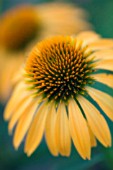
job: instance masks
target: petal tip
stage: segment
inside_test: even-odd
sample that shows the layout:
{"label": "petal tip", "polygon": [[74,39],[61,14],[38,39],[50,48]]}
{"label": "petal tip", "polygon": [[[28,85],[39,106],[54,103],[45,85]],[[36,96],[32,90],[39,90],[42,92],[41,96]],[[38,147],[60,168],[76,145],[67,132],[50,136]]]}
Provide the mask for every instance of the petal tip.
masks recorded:
{"label": "petal tip", "polygon": [[3,116],[4,120],[7,121],[8,121],[9,118],[8,117],[6,113],[4,113]]}
{"label": "petal tip", "polygon": [[27,156],[30,157],[32,153],[33,152],[28,151],[27,153],[26,151]]}
{"label": "petal tip", "polygon": [[19,144],[16,140],[15,142],[15,138],[13,141],[13,145],[16,151],[17,149],[18,151],[19,145]]}
{"label": "petal tip", "polygon": [[19,146],[18,145],[14,145],[15,150],[17,151]]}
{"label": "petal tip", "polygon": [[12,129],[8,128],[8,131],[9,135],[12,135]]}

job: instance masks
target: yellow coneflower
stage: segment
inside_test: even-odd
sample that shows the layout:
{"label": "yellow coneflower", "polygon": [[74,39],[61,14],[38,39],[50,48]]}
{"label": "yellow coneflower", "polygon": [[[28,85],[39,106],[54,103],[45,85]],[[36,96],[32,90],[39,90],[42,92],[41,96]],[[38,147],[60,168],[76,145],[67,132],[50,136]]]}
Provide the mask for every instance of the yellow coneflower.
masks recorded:
{"label": "yellow coneflower", "polygon": [[12,88],[12,84],[11,79],[15,73],[19,68],[24,59],[24,53],[30,49],[36,40],[38,41],[46,37],[57,34],[74,34],[79,32],[79,31],[88,29],[92,26],[84,20],[87,16],[86,12],[72,5],[60,3],[48,3],[50,4],[34,5],[28,5],[20,6],[10,10],[3,14],[4,15],[1,17],[0,30],[0,82],[1,80],[0,87],[0,100],[2,101],[6,101]]}
{"label": "yellow coneflower", "polygon": [[[89,32],[82,32],[75,37],[65,36],[57,36],[43,41],[37,44],[30,53],[25,65],[24,73],[23,77],[18,84],[15,89],[6,107],[4,115],[5,120],[9,120],[9,132],[11,133],[16,124],[13,143],[15,148],[17,149],[25,136],[26,135],[24,152],[29,156],[34,152],[39,145],[45,133],[45,136],[48,147],[51,153],[56,156],[60,154],[64,156],[69,156],[71,151],[71,138],[77,151],[83,159],[90,159],[91,151],[91,147],[96,146],[96,139],[106,147],[111,146],[111,135],[106,121],[101,113],[95,106],[92,100],[95,101],[111,120],[113,120],[113,106],[112,108],[113,98],[104,91],[99,90],[95,85],[95,81],[113,88],[113,40],[109,39],[102,39],[97,33],[87,31]],[[109,70],[109,75],[105,72]]]}

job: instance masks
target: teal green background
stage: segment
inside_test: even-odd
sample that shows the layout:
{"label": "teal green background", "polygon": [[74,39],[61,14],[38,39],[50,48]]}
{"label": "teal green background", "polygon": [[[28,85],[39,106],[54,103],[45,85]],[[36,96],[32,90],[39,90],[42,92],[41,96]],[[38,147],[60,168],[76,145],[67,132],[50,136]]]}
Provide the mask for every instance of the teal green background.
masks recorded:
{"label": "teal green background", "polygon": [[[92,149],[92,156],[90,161],[86,161],[82,160],[72,145],[72,152],[70,157],[69,158],[61,157],[62,156],[57,157],[53,157],[49,152],[46,145],[44,139],[42,142],[38,149],[37,149],[33,155],[29,158],[23,153],[23,143],[21,146],[18,151],[15,151],[12,145],[12,136],[8,135],[7,127],[7,123],[3,121],[3,111],[4,107],[1,103],[0,106],[0,170],[10,170],[8,169],[15,170],[63,170],[61,169],[70,170],[113,170],[113,147],[109,148],[105,148],[100,144],[98,142],[98,146],[96,148]],[[89,21],[93,24],[94,28],[95,31],[100,34],[104,37],[113,38],[113,0],[72,0],[71,2],[75,3],[79,6],[85,9],[89,12]],[[18,4],[27,2],[38,3],[46,2],[48,1],[26,0],[0,0],[1,6],[0,4],[1,13],[2,13],[8,9]],[[112,137],[113,139],[113,123],[105,116],[108,123],[111,131]],[[108,88],[108,93],[111,94],[111,92]]]}

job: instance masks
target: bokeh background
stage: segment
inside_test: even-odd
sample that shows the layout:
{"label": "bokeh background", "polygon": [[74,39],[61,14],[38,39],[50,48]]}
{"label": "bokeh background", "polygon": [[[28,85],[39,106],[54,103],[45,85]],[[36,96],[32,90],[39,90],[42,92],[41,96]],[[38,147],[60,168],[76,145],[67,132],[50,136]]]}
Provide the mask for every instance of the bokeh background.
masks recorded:
{"label": "bokeh background", "polygon": [[[57,157],[53,157],[49,152],[46,145],[44,139],[42,142],[38,149],[37,149],[33,155],[29,158],[23,153],[23,143],[20,147],[18,151],[15,151],[12,144],[12,136],[8,135],[7,127],[7,123],[3,121],[3,115],[4,105],[0,104],[0,170],[54,170],[63,170],[61,169],[70,170],[113,170],[113,146],[111,148],[105,148],[98,143],[98,146],[92,150],[92,156],[90,161],[85,161],[81,159],[79,155],[76,151],[72,145],[72,152],[70,157],[69,158],[61,157],[62,156]],[[76,4],[89,12],[89,22],[93,25],[96,32],[100,34],[104,37],[108,37],[113,38],[113,0],[70,0],[68,1]],[[1,14],[5,11],[19,4],[26,3],[31,3],[36,4],[46,2],[54,2],[51,0],[52,1],[44,0],[0,0],[0,12]],[[106,116],[106,118],[108,123],[111,131],[112,137],[113,140],[113,123],[109,121]],[[62,1],[65,2],[69,2],[67,1]],[[109,93],[111,93],[110,90]]]}

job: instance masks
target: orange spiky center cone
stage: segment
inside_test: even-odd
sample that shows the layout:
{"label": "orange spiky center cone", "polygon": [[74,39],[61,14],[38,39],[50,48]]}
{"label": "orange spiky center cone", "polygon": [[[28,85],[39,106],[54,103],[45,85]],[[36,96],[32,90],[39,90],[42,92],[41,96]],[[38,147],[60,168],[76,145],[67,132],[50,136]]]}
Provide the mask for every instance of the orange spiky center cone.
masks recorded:
{"label": "orange spiky center cone", "polygon": [[86,91],[84,87],[89,84],[93,82],[91,75],[94,70],[92,59],[89,59],[89,53],[86,53],[87,47],[82,47],[82,43],[81,42],[78,46],[77,43],[77,39],[74,39],[70,37],[64,37],[60,36],[62,37],[56,37],[49,39],[45,40],[38,44],[36,46],[33,50],[28,58],[26,65],[26,69],[27,75],[28,81],[27,79],[28,84],[32,85],[32,89],[36,89],[36,95],[42,95],[44,99],[45,98],[48,98],[48,101],[54,100],[57,103],[61,101],[67,102],[71,98],[75,98],[79,94],[85,93]]}

